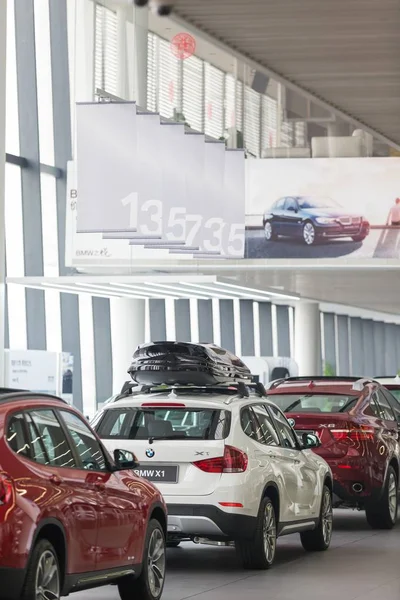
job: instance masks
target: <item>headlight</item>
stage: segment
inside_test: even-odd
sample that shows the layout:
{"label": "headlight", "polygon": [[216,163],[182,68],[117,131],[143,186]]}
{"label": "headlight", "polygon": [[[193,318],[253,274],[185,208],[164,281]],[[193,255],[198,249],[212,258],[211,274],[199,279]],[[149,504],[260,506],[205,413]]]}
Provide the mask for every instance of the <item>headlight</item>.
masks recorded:
{"label": "headlight", "polygon": [[336,219],[334,218],[317,217],[315,220],[318,224],[332,224],[336,223]]}

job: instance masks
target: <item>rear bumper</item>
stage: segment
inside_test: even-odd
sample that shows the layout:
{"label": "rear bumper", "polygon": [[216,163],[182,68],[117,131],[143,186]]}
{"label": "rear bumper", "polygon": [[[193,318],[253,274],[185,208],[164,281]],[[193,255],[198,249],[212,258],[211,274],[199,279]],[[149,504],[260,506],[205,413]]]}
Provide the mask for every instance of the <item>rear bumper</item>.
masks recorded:
{"label": "rear bumper", "polygon": [[254,535],[257,518],[238,514],[227,513],[214,506],[208,505],[185,505],[171,504],[167,505],[168,511],[168,535],[176,537],[193,537],[226,538],[230,540],[248,538],[252,538]]}
{"label": "rear bumper", "polygon": [[8,600],[19,600],[21,596],[25,578],[26,573],[25,569],[17,569],[5,567],[0,567],[0,590],[4,590],[4,594],[5,594]]}

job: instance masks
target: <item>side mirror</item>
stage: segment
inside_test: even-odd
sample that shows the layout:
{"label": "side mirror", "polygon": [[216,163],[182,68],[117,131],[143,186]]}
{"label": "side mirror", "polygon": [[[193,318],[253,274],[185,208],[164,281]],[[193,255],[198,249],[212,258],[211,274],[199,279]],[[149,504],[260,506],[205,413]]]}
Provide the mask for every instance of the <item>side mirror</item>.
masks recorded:
{"label": "side mirror", "polygon": [[125,450],[115,449],[113,454],[115,466],[115,471],[124,470],[132,470],[137,469],[139,465],[138,461],[136,457],[132,452]]}
{"label": "side mirror", "polygon": [[303,449],[308,449],[317,448],[321,446],[321,444],[320,440],[317,435],[314,434],[304,433],[301,438]]}

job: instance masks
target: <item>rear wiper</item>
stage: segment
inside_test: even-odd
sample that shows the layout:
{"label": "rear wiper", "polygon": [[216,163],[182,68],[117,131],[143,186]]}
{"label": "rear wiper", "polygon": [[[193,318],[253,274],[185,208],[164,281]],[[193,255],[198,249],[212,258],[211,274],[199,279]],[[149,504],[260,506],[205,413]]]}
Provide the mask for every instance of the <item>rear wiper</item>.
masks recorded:
{"label": "rear wiper", "polygon": [[187,436],[184,434],[177,434],[179,435],[159,436],[153,436],[149,437],[148,443],[151,444],[155,441],[169,440],[180,439],[187,439]]}
{"label": "rear wiper", "polygon": [[294,408],[300,404],[302,400],[302,397],[291,404],[285,409],[284,410],[285,414],[287,412],[291,412]]}

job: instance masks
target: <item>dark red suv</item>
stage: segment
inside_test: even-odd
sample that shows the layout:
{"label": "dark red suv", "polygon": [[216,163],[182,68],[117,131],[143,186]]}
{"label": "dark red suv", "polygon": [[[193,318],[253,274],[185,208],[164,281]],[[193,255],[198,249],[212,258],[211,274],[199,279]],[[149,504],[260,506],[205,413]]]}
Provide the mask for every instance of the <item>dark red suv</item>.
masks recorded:
{"label": "dark red suv", "polygon": [[132,469],[137,467],[134,456],[125,450],[116,450],[112,459],[80,413],[56,397],[9,390],[0,390],[0,599],[55,600],[71,592],[116,582],[122,600],[158,600],[162,594],[165,576],[166,507],[160,494],[153,485],[134,475]]}
{"label": "dark red suv", "polygon": [[285,413],[298,435],[314,433],[320,437],[321,446],[314,451],[324,458],[332,469],[334,480],[334,506],[365,508],[368,522],[372,527],[388,529],[394,526],[397,516],[400,454],[399,445],[400,403],[377,381],[367,379],[315,377],[310,378],[290,378],[272,382],[268,391],[269,399],[276,403]]}

